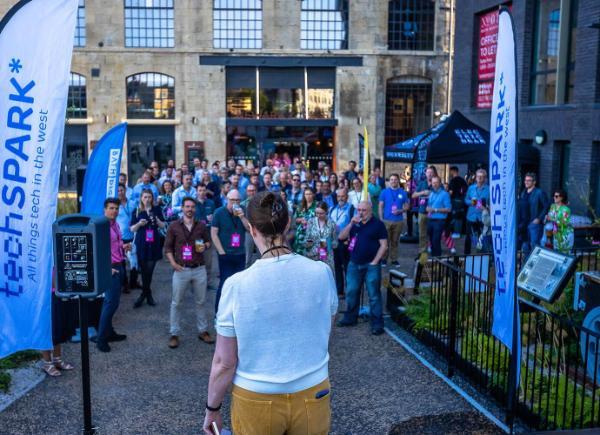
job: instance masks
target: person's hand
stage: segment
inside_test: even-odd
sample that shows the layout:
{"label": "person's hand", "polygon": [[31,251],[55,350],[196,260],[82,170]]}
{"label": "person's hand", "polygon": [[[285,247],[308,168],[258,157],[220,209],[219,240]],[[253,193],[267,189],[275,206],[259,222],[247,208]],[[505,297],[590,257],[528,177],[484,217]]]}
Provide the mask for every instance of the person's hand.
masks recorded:
{"label": "person's hand", "polygon": [[433,212],[433,208],[429,206],[427,206],[426,209],[427,212],[429,213]]}
{"label": "person's hand", "polygon": [[131,243],[127,243],[123,245],[123,246],[125,252],[130,252],[132,249]]}
{"label": "person's hand", "polygon": [[371,266],[376,266],[380,263],[378,262],[373,262],[369,263]]}
{"label": "person's hand", "polygon": [[176,271],[180,272],[184,270],[184,267],[176,263],[172,263],[171,265],[175,271]]}
{"label": "person's hand", "polygon": [[430,190],[425,190],[421,192],[421,196],[426,196],[430,194]]}
{"label": "person's hand", "polygon": [[120,272],[116,269],[111,269],[112,276],[113,275],[118,273]]}
{"label": "person's hand", "polygon": [[392,213],[393,215],[397,215],[396,216],[401,214],[402,213],[402,209],[395,209]]}
{"label": "person's hand", "polygon": [[140,225],[142,226],[146,226],[148,222],[146,219],[141,219],[139,222]]}
{"label": "person's hand", "polygon": [[361,221],[360,217],[357,215],[355,216],[353,216],[351,220],[351,223],[355,224],[359,224]]}
{"label": "person's hand", "polygon": [[206,410],[203,428],[205,435],[215,435],[210,426],[212,422],[215,422],[220,432],[223,426],[222,417],[219,411],[214,411]]}
{"label": "person's hand", "polygon": [[226,252],[225,251],[219,252],[218,250],[218,254],[222,256],[226,255]]}

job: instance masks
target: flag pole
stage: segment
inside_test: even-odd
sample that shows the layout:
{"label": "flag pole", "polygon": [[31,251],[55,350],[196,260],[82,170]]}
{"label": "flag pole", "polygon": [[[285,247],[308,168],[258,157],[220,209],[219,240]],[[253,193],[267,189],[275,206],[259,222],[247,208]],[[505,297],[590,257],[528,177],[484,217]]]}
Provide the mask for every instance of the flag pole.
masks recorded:
{"label": "flag pole", "polygon": [[363,170],[363,189],[362,198],[367,201],[368,195],[368,187],[369,165],[369,153],[368,134],[366,126],[364,128],[364,137]]}

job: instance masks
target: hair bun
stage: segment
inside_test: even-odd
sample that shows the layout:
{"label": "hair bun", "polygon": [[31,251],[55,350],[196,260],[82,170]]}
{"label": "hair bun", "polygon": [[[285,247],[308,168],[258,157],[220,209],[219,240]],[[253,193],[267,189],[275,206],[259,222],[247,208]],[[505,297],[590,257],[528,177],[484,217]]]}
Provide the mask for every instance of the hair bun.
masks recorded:
{"label": "hair bun", "polygon": [[268,192],[268,193],[264,195],[260,202],[260,207],[264,207],[264,208],[268,207],[272,207],[275,202],[275,196],[272,192]]}

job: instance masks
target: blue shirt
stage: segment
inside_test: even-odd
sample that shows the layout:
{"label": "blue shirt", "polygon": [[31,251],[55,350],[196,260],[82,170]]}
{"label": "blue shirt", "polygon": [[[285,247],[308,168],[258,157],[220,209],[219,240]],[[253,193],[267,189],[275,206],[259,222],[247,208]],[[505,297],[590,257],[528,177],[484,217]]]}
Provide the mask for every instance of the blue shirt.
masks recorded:
{"label": "blue shirt", "polygon": [[152,191],[154,196],[154,203],[156,203],[158,199],[159,193],[157,187],[151,183],[147,184],[139,183],[133,189],[132,197],[130,199],[134,201],[136,208],[139,203],[142,191],[147,189]]}
{"label": "blue shirt", "polygon": [[181,214],[182,210],[182,200],[187,197],[192,197],[190,198],[196,199],[196,191],[192,186],[186,191],[183,186],[179,186],[173,193],[172,198],[172,210],[174,214]]}
{"label": "blue shirt", "polygon": [[211,224],[208,221],[207,216],[213,214],[216,209],[215,204],[213,200],[207,198],[201,203],[198,199],[196,202],[195,219],[203,223],[209,228]]}
{"label": "blue shirt", "polygon": [[[472,184],[468,189],[465,198],[465,202],[468,206],[467,216],[467,220],[471,222],[481,221],[482,217],[482,205],[481,200],[485,199],[486,203],[489,205],[489,201],[490,195],[489,187],[486,183],[480,188],[478,188],[477,184]],[[471,204],[474,197],[477,202],[475,206]]]}
{"label": "blue shirt", "polygon": [[[379,197],[379,202],[383,203],[383,220],[395,222],[399,222],[403,221],[403,205],[409,201],[408,195],[404,189],[399,186],[397,189],[387,188],[382,191]],[[392,212],[394,208],[401,212],[400,214],[396,215]]]}
{"label": "blue shirt", "polygon": [[347,202],[344,206],[337,205],[330,209],[329,216],[331,220],[335,223],[338,234],[349,224],[353,214],[353,206]]}
{"label": "blue shirt", "polygon": [[[421,213],[427,213],[426,210],[428,203],[428,196],[422,196],[418,197],[418,212]],[[422,180],[422,181],[418,183],[416,190],[418,192],[419,192],[432,189],[427,180]]]}
{"label": "blue shirt", "polygon": [[388,236],[386,228],[382,221],[372,216],[366,223],[360,223],[351,227],[349,238],[351,245],[353,237],[356,237],[352,251],[350,253],[350,259],[353,263],[362,265],[371,263],[376,256],[380,246],[379,240],[387,240]]}
{"label": "blue shirt", "polygon": [[120,203],[119,209],[119,213],[116,219],[121,231],[121,236],[123,240],[133,240],[134,236],[133,232],[130,230],[132,214],[136,207],[133,201],[129,200],[124,204]]}
{"label": "blue shirt", "polygon": [[[441,208],[451,209],[451,201],[449,193],[440,187],[437,191],[433,190],[430,194],[428,202],[428,206],[434,209],[443,209]],[[436,213],[432,212],[429,216],[430,219],[446,219],[448,213],[444,213],[438,212]]]}

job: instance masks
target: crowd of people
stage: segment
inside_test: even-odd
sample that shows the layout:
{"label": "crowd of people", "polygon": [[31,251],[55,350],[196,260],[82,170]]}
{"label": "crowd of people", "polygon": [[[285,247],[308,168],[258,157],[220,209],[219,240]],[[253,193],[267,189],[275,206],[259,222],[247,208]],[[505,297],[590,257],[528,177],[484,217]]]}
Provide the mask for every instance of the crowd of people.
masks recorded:
{"label": "crowd of people", "polygon": [[[282,407],[288,406],[275,400],[281,393],[297,392],[299,400],[317,392],[325,398],[319,412],[328,429],[329,386],[326,367],[329,331],[337,312],[338,299],[346,298],[346,310],[336,326],[348,328],[357,324],[362,288],[367,290],[372,335],[383,334],[383,311],[381,289],[382,268],[400,265],[399,241],[409,233],[418,233],[419,251],[440,257],[443,243],[451,254],[457,253],[455,241],[465,235],[464,252],[492,252],[490,194],[486,170],[480,168],[470,177],[461,177],[458,167],[450,167],[448,183],[444,183],[434,166],[428,167],[420,181],[392,172],[386,181],[376,167],[365,181],[352,160],[345,171],[335,172],[322,161],[314,171],[298,159],[279,159],[275,155],[262,167],[239,164],[232,160],[223,165],[194,158],[193,167],[183,164],[177,169],[171,160],[163,170],[154,161],[133,186],[128,186],[126,174],[120,174],[117,198],[106,198],[104,212],[110,223],[112,284],[105,292],[94,338],[98,351],[111,352],[110,342],[126,340],[126,335],[117,333],[111,322],[119,306],[121,293],[137,287],[142,290],[132,307],[155,306],[152,284],[156,264],[165,256],[173,271],[168,347],[175,349],[180,345],[182,303],[189,288],[195,297],[197,339],[208,344],[216,343],[209,326],[214,319],[218,337],[207,402],[207,423],[220,422],[219,409],[226,390],[235,375],[234,398],[238,406],[231,419],[235,429],[247,424],[242,415],[253,411],[244,407],[242,398],[268,401]],[[554,193],[554,204],[550,205],[546,194],[537,186],[535,174],[527,173],[517,202],[519,246],[526,253],[540,244],[567,253],[574,245],[567,193],[559,188]],[[61,359],[60,345],[70,334],[73,323],[65,324],[64,307],[53,297],[53,324],[54,352],[44,352],[44,370],[53,377],[73,367]],[[253,365],[258,352],[281,362],[274,377],[267,372],[274,368]],[[295,284],[293,293],[280,286],[264,285],[264,276]],[[313,347],[307,325],[322,325],[317,348]],[[208,303],[207,290],[216,291],[213,319]],[[275,334],[274,342],[290,344],[279,348],[263,338]],[[309,367],[309,374],[298,380],[293,375]],[[282,304],[263,304],[265,296]],[[281,428],[294,424],[281,420]],[[302,420],[299,427],[306,428],[307,422]],[[260,306],[260,319],[254,319]]]}

